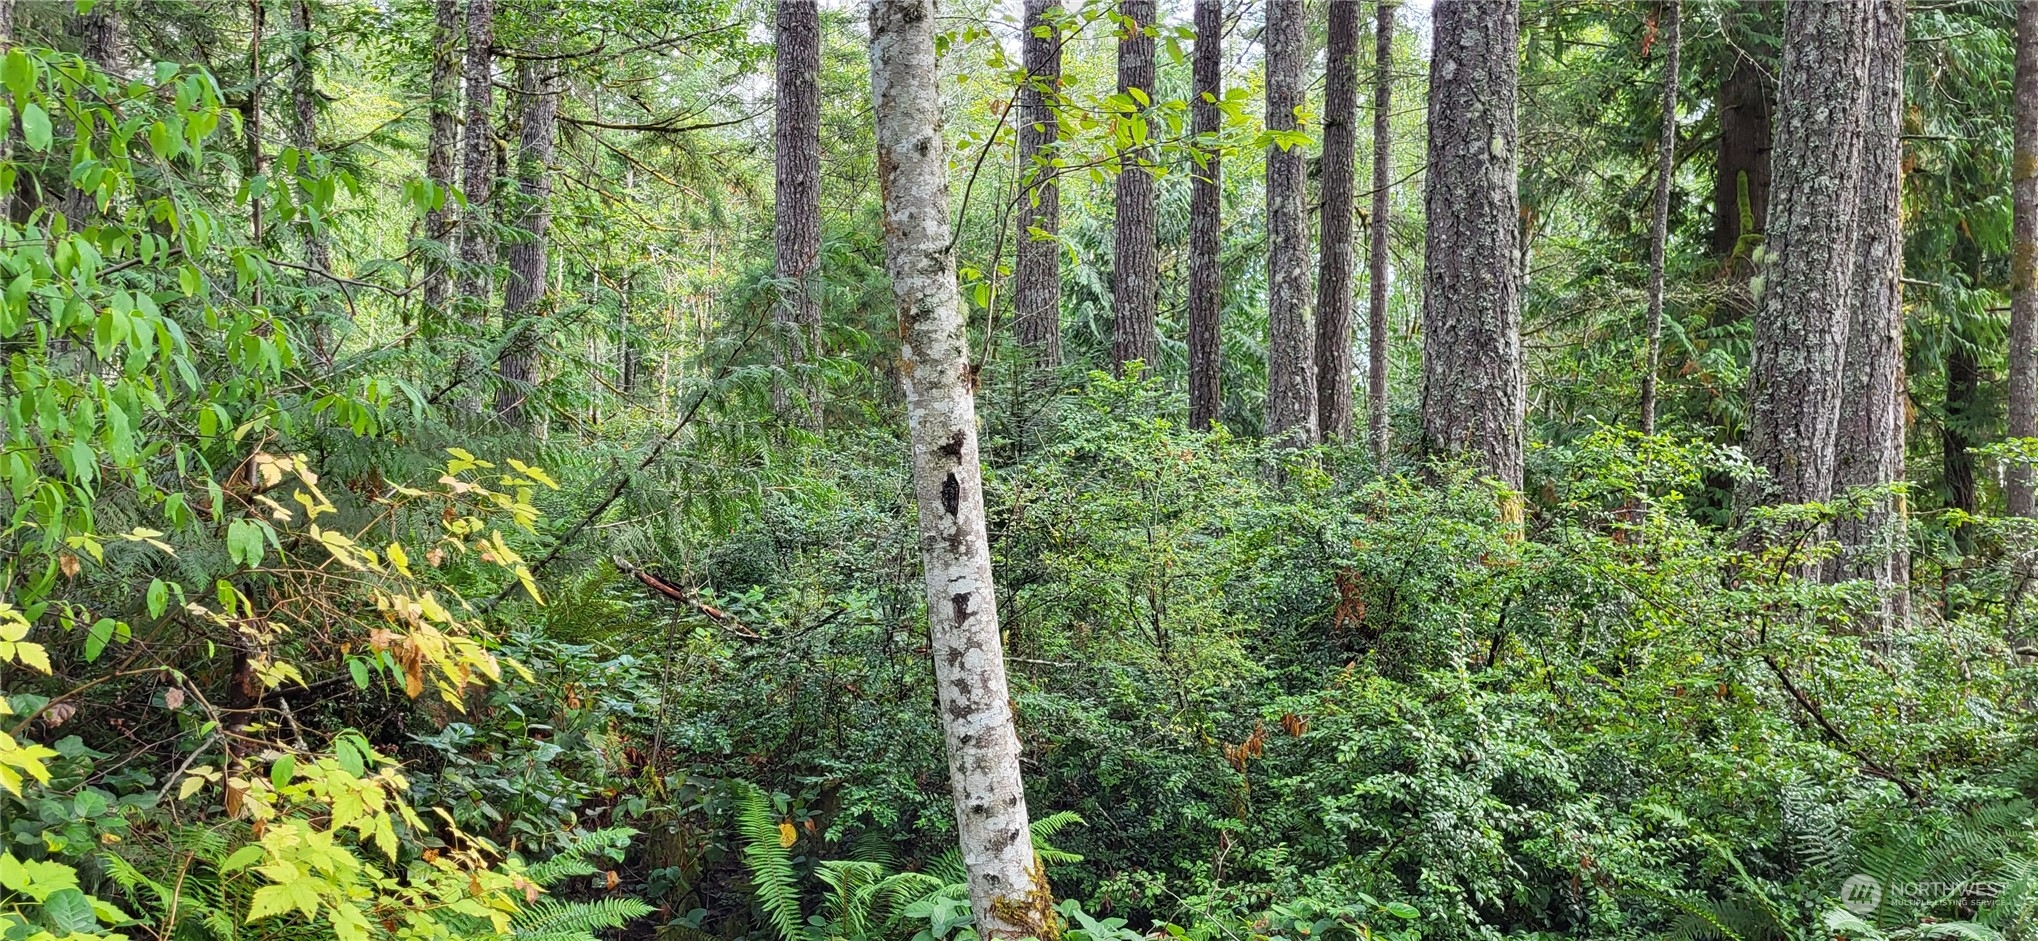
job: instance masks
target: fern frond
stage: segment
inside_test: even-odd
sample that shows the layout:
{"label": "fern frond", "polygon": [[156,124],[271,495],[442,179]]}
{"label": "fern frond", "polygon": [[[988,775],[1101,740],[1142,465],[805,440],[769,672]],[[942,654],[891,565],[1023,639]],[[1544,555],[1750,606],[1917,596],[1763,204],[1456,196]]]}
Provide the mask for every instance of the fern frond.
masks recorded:
{"label": "fern frond", "polygon": [[782,941],[808,941],[801,922],[801,898],[789,848],[781,845],[779,828],[767,795],[753,784],[739,784],[740,796],[737,806],[737,828],[744,840],[743,856],[752,876],[753,892]]}
{"label": "fern frond", "polygon": [[592,941],[596,931],[620,928],[632,920],[649,914],[655,909],[640,900],[632,898],[607,898],[591,901],[569,901],[547,898],[519,911],[513,920],[515,941]]}

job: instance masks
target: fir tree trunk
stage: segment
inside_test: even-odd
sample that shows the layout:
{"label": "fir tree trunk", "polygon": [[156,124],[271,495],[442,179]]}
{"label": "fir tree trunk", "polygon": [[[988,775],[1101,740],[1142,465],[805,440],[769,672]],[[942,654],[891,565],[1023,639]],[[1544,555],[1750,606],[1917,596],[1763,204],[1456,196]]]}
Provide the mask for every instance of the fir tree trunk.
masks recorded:
{"label": "fir tree trunk", "polygon": [[1025,0],[1026,34],[1022,39],[1022,55],[1029,82],[1019,93],[1017,134],[1021,172],[1028,175],[1018,206],[1018,232],[1013,280],[1014,334],[1037,370],[1051,370],[1061,365],[1060,302],[1059,184],[1053,168],[1047,165],[1059,140],[1055,98],[1061,74],[1061,36],[1049,22],[1050,14],[1060,14],[1060,0]]}
{"label": "fir tree trunk", "polygon": [[1647,313],[1647,340],[1641,392],[1640,429],[1643,434],[1655,434],[1657,421],[1657,388],[1660,369],[1669,207],[1675,164],[1681,43],[1680,28],[1681,4],[1676,0],[1661,4],[1659,19],[1659,41],[1664,53],[1664,72],[1661,111],[1661,123],[1650,241],[1650,276]]}
{"label": "fir tree trunk", "polygon": [[[289,81],[294,121],[290,129],[289,137],[302,163],[318,152],[317,136],[318,110],[314,80],[314,57],[316,46],[314,42],[312,0],[293,0],[290,10],[291,28],[296,40]],[[330,247],[318,222],[304,217],[298,225],[306,265],[320,272],[330,272],[332,267]],[[313,355],[319,362],[330,365],[334,354],[332,331],[325,319],[331,312],[323,308],[312,311],[312,329]]]}
{"label": "fir tree trunk", "polygon": [[797,389],[787,387],[783,378],[773,389],[775,412],[784,419],[814,430],[821,427],[821,399],[810,368],[819,354],[820,322],[818,255],[820,244],[820,150],[819,115],[820,15],[814,0],[778,0],[776,37],[775,222],[776,272],[782,291],[776,312],[779,341],[775,346],[779,366],[795,369]]}
{"label": "fir tree trunk", "polygon": [[[1157,365],[1158,260],[1153,176],[1144,166],[1153,160],[1151,148],[1138,141],[1120,155],[1121,168],[1116,181],[1116,220],[1113,265],[1114,328],[1112,357],[1115,369],[1122,373],[1126,363],[1143,360],[1149,372]],[[1155,0],[1121,0],[1118,46],[1118,91],[1134,97],[1140,115],[1147,113],[1146,106],[1137,104],[1137,96],[1152,97],[1155,81],[1154,38],[1146,32],[1157,20]]]}
{"label": "fir tree trunk", "polygon": [[[2013,142],[2012,186],[2013,212],[2009,370],[2009,436],[2023,438],[2038,437],[2038,0],[2019,0],[2017,6],[2015,75],[2012,100]],[[2012,465],[2007,483],[2008,512],[2022,516],[2038,515],[2033,493],[2033,474],[2027,466]]]}
{"label": "fir tree trunk", "polygon": [[901,374],[909,426],[938,704],[949,760],[950,782],[977,933],[986,939],[1051,938],[1055,927],[1051,893],[1032,844],[1015,727],[1007,685],[984,511],[976,414],[967,335],[960,306],[950,225],[947,167],[935,54],[936,6],[931,0],[896,0],[871,5],[869,51],[888,271],[902,327]]}
{"label": "fir tree trunk", "polygon": [[1836,473],[1836,441],[1861,206],[1862,137],[1868,130],[1865,109],[1875,4],[1839,2],[1792,4],[1787,7],[1772,203],[1755,325],[1749,396],[1749,456],[1768,478],[1744,496],[1744,503],[1805,503],[1830,499]]}
{"label": "fir tree trunk", "polygon": [[1390,435],[1388,392],[1389,339],[1388,306],[1390,293],[1388,244],[1393,161],[1391,121],[1393,94],[1393,40],[1398,3],[1393,0],[1377,0],[1375,41],[1371,209],[1368,231],[1369,324],[1368,329],[1368,436],[1375,464],[1384,470],[1389,457]]}
{"label": "fir tree trunk", "polygon": [[1222,334],[1223,278],[1221,269],[1222,181],[1221,152],[1215,140],[1221,129],[1223,12],[1221,0],[1196,0],[1194,10],[1195,45],[1193,55],[1192,132],[1197,136],[1200,162],[1192,168],[1189,246],[1188,331],[1190,427],[1204,431],[1220,420],[1222,404]]}
{"label": "fir tree trunk", "polygon": [[[437,186],[449,192],[456,184],[455,163],[458,129],[460,0],[435,0],[430,81],[431,98],[425,175]],[[452,287],[448,267],[438,253],[448,252],[456,203],[450,196],[425,214],[424,236],[435,244],[434,255],[425,262],[422,309],[419,322],[434,331],[446,315]]]}
{"label": "fir tree trunk", "polygon": [[[1290,447],[1306,447],[1318,441],[1312,333],[1310,319],[1309,245],[1305,188],[1305,146],[1270,144],[1266,158],[1266,213],[1268,233],[1268,317],[1269,323],[1266,433],[1269,439]],[[1309,58],[1304,4],[1299,0],[1268,0],[1263,43],[1266,50],[1266,128],[1273,133],[1299,131],[1296,109],[1305,103],[1306,87],[1304,70]]]}
{"label": "fir tree trunk", "polygon": [[1771,185],[1772,123],[1777,99],[1773,75],[1778,63],[1757,55],[1758,44],[1751,34],[1776,29],[1783,5],[1775,0],[1747,0],[1730,13],[1728,42],[1714,104],[1719,116],[1719,135],[1715,157],[1712,242],[1713,255],[1723,258],[1734,256],[1743,237],[1766,232]]}
{"label": "fir tree trunk", "polygon": [[1424,202],[1428,219],[1423,317],[1422,452],[1433,457],[1471,456],[1485,473],[1518,490],[1523,474],[1524,377],[1520,333],[1517,90],[1518,2],[1449,2],[1434,7],[1435,50],[1432,55],[1427,180]]}
{"label": "fir tree trunk", "polygon": [[1320,166],[1320,254],[1316,303],[1315,373],[1319,431],[1325,441],[1349,441],[1354,429],[1353,398],[1353,279],[1355,259],[1354,236],[1356,166],[1357,76],[1361,8],[1357,0],[1329,3],[1323,144]]}
{"label": "fir tree trunk", "polygon": [[545,289],[551,188],[550,166],[554,152],[559,96],[547,71],[555,66],[545,62],[524,62],[518,67],[522,114],[518,166],[518,228],[524,233],[507,249],[508,277],[505,287],[502,323],[509,347],[498,363],[498,384],[494,410],[497,417],[514,426],[526,425],[525,403],[533,380],[536,346],[532,334]]}
{"label": "fir tree trunk", "polygon": [[[1848,286],[1849,322],[1836,447],[1835,492],[1902,482],[1905,475],[1905,395],[1903,370],[1901,269],[1903,249],[1901,222],[1903,67],[1906,15],[1903,0],[1873,4],[1873,34],[1866,97],[1855,270]],[[1833,572],[1840,577],[1869,579],[1889,602],[1883,609],[1886,627],[1904,610],[1902,591],[1909,572],[1904,534],[1904,507],[1900,501],[1880,501],[1859,519],[1840,519],[1835,532],[1845,552]]]}
{"label": "fir tree trunk", "polygon": [[[491,125],[494,105],[493,76],[493,0],[467,0],[465,49],[463,67],[465,89],[461,187],[467,203],[460,225],[458,296],[461,324],[470,338],[483,334],[493,293],[492,269],[497,259],[492,215],[496,174],[496,144]],[[472,379],[483,367],[471,353],[463,353],[456,359],[454,381],[456,385]],[[463,390],[455,400],[454,411],[469,414],[479,411],[477,397]]]}

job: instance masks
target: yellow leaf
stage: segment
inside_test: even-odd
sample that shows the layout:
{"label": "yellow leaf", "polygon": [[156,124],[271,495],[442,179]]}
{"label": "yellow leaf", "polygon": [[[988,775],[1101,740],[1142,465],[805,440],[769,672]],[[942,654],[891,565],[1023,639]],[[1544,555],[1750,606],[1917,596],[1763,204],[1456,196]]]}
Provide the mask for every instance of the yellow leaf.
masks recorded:
{"label": "yellow leaf", "polygon": [[185,780],[179,788],[178,800],[187,800],[203,788],[207,782],[204,777],[197,775],[192,775]]}
{"label": "yellow leaf", "polygon": [[392,543],[387,547],[386,554],[390,562],[405,576],[411,575],[408,565],[408,556],[404,549],[397,543]]}
{"label": "yellow leaf", "polygon": [[788,821],[781,821],[778,825],[779,842],[782,848],[790,848],[797,841],[797,829]]}
{"label": "yellow leaf", "polygon": [[52,672],[51,665],[44,647],[39,644],[22,642],[15,645],[15,658],[20,662],[48,675]]}

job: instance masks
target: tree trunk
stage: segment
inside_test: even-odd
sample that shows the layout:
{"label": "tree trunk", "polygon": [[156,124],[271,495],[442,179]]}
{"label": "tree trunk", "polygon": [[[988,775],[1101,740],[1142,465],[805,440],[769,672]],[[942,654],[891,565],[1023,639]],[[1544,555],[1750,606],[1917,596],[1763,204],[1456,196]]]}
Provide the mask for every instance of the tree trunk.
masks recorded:
{"label": "tree trunk", "polygon": [[[819,72],[821,32],[819,10],[813,0],[778,0],[776,28],[775,229],[776,271],[781,293],[776,314],[780,340],[775,347],[779,366],[795,368],[796,376],[782,377],[772,390],[776,414],[814,431],[821,427],[821,400],[811,367],[819,352],[821,315],[819,302],[820,192]],[[788,379],[796,384],[800,402],[794,402]]]}
{"label": "tree trunk", "polygon": [[1190,427],[1205,431],[1222,418],[1222,332],[1223,280],[1221,268],[1222,182],[1221,151],[1216,139],[1221,131],[1223,12],[1221,0],[1195,0],[1194,11],[1193,92],[1191,102],[1192,130],[1198,140],[1197,153],[1201,163],[1192,167],[1189,246],[1188,331]]}
{"label": "tree trunk", "polygon": [[[296,40],[296,48],[291,62],[290,92],[294,121],[288,135],[303,167],[317,151],[317,108],[313,59],[315,48],[311,0],[293,0],[290,10],[291,28]],[[307,216],[299,220],[298,226],[306,265],[321,272],[330,272],[332,267],[330,247],[321,228],[322,222]],[[331,326],[324,319],[330,312],[323,309],[312,310],[312,352],[318,362],[330,365],[334,354]]]}
{"label": "tree trunk", "polygon": [[1369,222],[1368,436],[1376,465],[1384,471],[1388,461],[1391,436],[1388,411],[1389,301],[1390,296],[1388,243],[1393,160],[1391,122],[1393,91],[1393,38],[1398,4],[1392,0],[1378,0],[1376,15],[1371,212]]}
{"label": "tree trunk", "polygon": [[[496,184],[496,144],[491,125],[494,105],[493,76],[493,0],[466,0],[466,46],[463,63],[464,105],[461,188],[467,204],[460,223],[458,295],[459,322],[470,339],[484,333],[493,290],[492,269],[497,259],[492,214]],[[453,382],[457,385],[470,380],[485,367],[469,352],[456,357]],[[453,411],[471,415],[479,411],[478,397],[464,390],[455,397]]]}
{"label": "tree trunk", "polygon": [[894,0],[870,5],[870,62],[887,260],[902,331],[900,370],[907,409],[940,719],[944,729],[959,836],[977,932],[986,939],[1052,938],[1055,925],[1051,893],[1031,841],[1014,720],[1008,693],[986,529],[968,338],[960,308],[949,218],[947,166],[935,53],[936,5],[930,0]]}
{"label": "tree trunk", "polygon": [[1647,313],[1648,326],[1645,361],[1641,387],[1640,429],[1644,435],[1655,433],[1657,421],[1657,383],[1660,370],[1669,206],[1674,173],[1677,135],[1677,111],[1681,45],[1680,2],[1670,0],[1660,6],[1659,37],[1665,56],[1659,147],[1650,242],[1650,277]]}
{"label": "tree trunk", "polygon": [[[454,167],[458,128],[458,47],[460,31],[459,0],[435,0],[430,86],[431,99],[425,175],[439,188],[449,191],[457,183]],[[446,312],[452,287],[447,266],[437,253],[452,250],[446,244],[452,229],[455,201],[448,195],[444,201],[425,213],[424,237],[437,244],[425,265],[422,309],[419,321],[429,333],[436,330]]]}
{"label": "tree trunk", "polygon": [[[1903,251],[1901,221],[1903,65],[1906,13],[1902,0],[1874,4],[1859,197],[1860,206],[1854,274],[1848,285],[1849,322],[1836,447],[1835,492],[1902,482],[1905,475],[1905,394],[1903,373],[1901,264]],[[1840,577],[1869,579],[1889,602],[1883,609],[1885,628],[1904,610],[1902,592],[1909,571],[1903,529],[1905,510],[1900,501],[1881,501],[1859,519],[1840,519],[1835,532],[1845,552],[1832,573]]]}
{"label": "tree trunk", "polygon": [[[1152,162],[1152,150],[1138,137],[1132,146],[1120,154],[1121,168],[1116,181],[1116,219],[1113,267],[1114,318],[1113,367],[1122,374],[1126,362],[1143,361],[1150,376],[1157,363],[1157,326],[1158,270],[1154,181],[1144,164]],[[1119,15],[1130,22],[1121,23],[1118,47],[1118,89],[1121,94],[1134,95],[1139,116],[1145,117],[1148,107],[1137,103],[1137,96],[1151,97],[1155,83],[1155,39],[1146,32],[1157,20],[1155,0],[1119,0]]]}
{"label": "tree trunk", "polygon": [[[2038,437],[2038,0],[2021,0],[2017,5],[2015,78],[2012,98],[2013,144],[2013,247],[2012,254],[2009,371],[2009,436],[2023,438]],[[2033,474],[2028,466],[2011,465],[2007,491],[2009,513],[2022,516],[2034,516]]]}
{"label": "tree trunk", "polygon": [[[1310,313],[1309,240],[1307,229],[1305,149],[1301,144],[1286,146],[1277,142],[1269,146],[1266,158],[1266,214],[1268,233],[1268,319],[1269,323],[1266,436],[1285,447],[1306,447],[1318,441],[1316,394]],[[1304,71],[1308,58],[1305,4],[1299,0],[1268,0],[1263,42],[1266,53],[1266,129],[1275,133],[1300,131],[1296,110],[1305,103],[1306,87]]]}
{"label": "tree trunk", "polygon": [[1059,186],[1054,169],[1047,164],[1059,139],[1055,98],[1061,73],[1062,41],[1058,30],[1049,24],[1049,15],[1060,13],[1060,0],[1025,0],[1026,34],[1022,39],[1022,57],[1029,81],[1019,94],[1018,146],[1021,172],[1029,175],[1019,200],[1017,245],[1013,280],[1014,332],[1034,368],[1045,371],[1059,367],[1061,359],[1060,300]]}
{"label": "tree trunk", "polygon": [[1517,89],[1519,4],[1511,2],[1441,3],[1434,8],[1435,50],[1432,55],[1427,180],[1424,203],[1428,220],[1423,318],[1422,449],[1432,457],[1472,456],[1486,473],[1518,491],[1523,475],[1524,376],[1520,332]]}
{"label": "tree trunk", "polygon": [[[251,180],[267,174],[268,162],[263,146],[264,122],[262,91],[266,83],[263,68],[262,47],[265,31],[265,8],[263,0],[250,0],[249,7],[251,16],[248,52],[249,85],[244,111],[244,130],[248,154],[248,176]],[[265,247],[266,236],[264,210],[266,198],[252,195],[252,189],[249,200],[251,227],[251,244],[259,250]],[[252,304],[257,307],[263,306],[262,283],[256,280],[251,290]]]}
{"label": "tree trunk", "polygon": [[[1750,0],[1735,7],[1715,106],[1720,116],[1713,203],[1712,252],[1722,258],[1741,254],[1741,268],[1748,269],[1745,246],[1737,253],[1742,238],[1766,231],[1771,184],[1772,122],[1777,93],[1772,76],[1776,63],[1756,54],[1758,44],[1753,33],[1773,31],[1783,6],[1775,0]],[[1745,207],[1740,192],[1746,187]]]}
{"label": "tree trunk", "polygon": [[507,248],[508,278],[505,286],[502,322],[509,347],[497,365],[499,382],[495,402],[495,414],[514,427],[528,424],[523,408],[533,380],[535,344],[531,335],[545,289],[551,184],[550,170],[557,126],[558,92],[546,70],[553,68],[550,62],[524,62],[518,68],[523,114],[518,158],[519,214],[517,226],[524,234]]}
{"label": "tree trunk", "polygon": [[1349,441],[1353,432],[1353,316],[1354,222],[1356,167],[1357,73],[1361,7],[1359,2],[1329,3],[1321,180],[1320,255],[1317,286],[1317,328],[1314,364],[1319,431],[1325,441]]}
{"label": "tree trunk", "polygon": [[[1984,405],[1981,400],[1981,370],[1970,337],[1955,336],[1944,358],[1945,384],[1945,416],[1941,427],[1942,467],[1947,507],[1971,514],[1980,509],[1974,456],[1970,450],[1978,444],[1970,430],[1981,424]],[[1956,530],[1956,543],[1962,552],[1968,551],[1970,540],[1966,526]]]}
{"label": "tree trunk", "polygon": [[1861,205],[1862,138],[1869,128],[1864,111],[1875,3],[1791,3],[1786,12],[1783,68],[1773,193],[1760,295],[1755,320],[1749,398],[1749,456],[1769,477],[1743,498],[1748,503],[1804,503],[1830,499],[1836,472],[1836,439]]}

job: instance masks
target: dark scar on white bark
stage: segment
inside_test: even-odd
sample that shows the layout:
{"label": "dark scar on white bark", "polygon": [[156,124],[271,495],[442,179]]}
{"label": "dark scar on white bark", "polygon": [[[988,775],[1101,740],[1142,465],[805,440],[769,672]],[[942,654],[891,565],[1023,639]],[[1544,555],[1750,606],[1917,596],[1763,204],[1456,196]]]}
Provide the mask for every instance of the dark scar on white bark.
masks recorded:
{"label": "dark scar on white bark", "polygon": [[969,603],[971,599],[971,594],[967,592],[952,594],[951,601],[954,624],[959,627],[966,623],[973,613],[969,609]]}
{"label": "dark scar on white bark", "polygon": [[957,515],[959,508],[959,501],[961,493],[961,486],[955,474],[951,471],[946,477],[941,488],[941,501],[946,512],[951,516]]}

